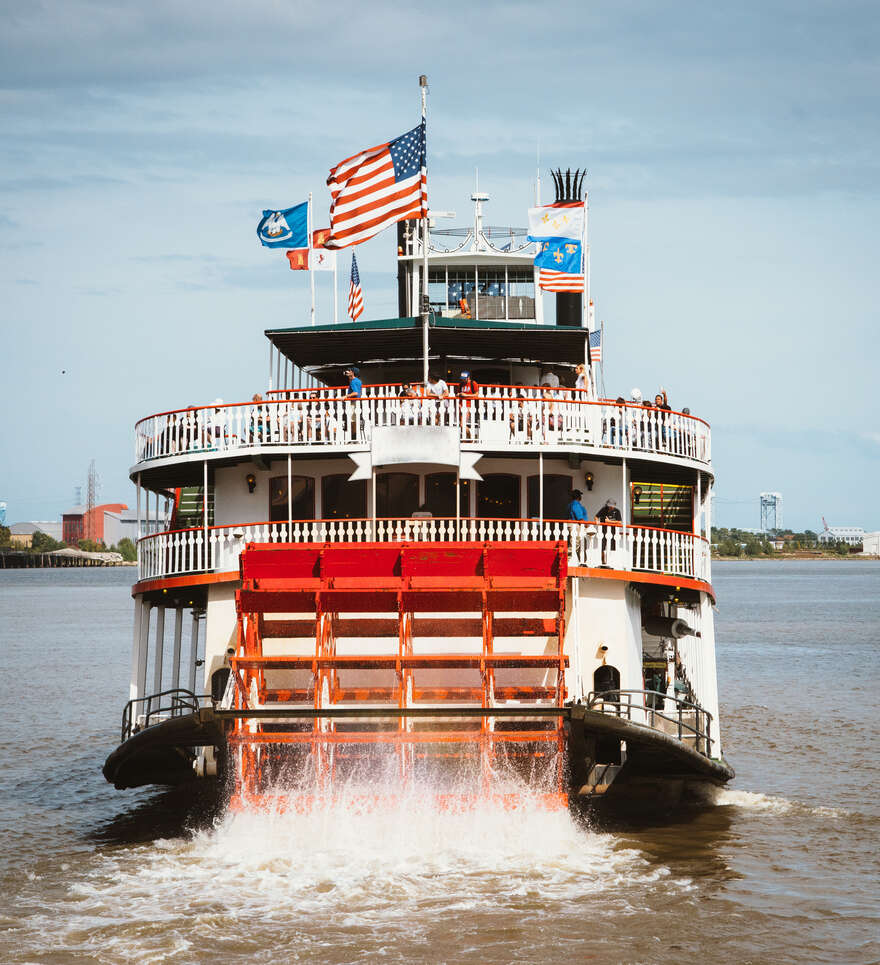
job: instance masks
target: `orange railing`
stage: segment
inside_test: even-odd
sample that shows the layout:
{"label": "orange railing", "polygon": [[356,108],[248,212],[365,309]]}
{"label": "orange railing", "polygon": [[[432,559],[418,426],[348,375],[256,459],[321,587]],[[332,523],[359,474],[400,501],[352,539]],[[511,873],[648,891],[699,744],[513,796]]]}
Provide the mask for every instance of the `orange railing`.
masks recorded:
{"label": "orange railing", "polygon": [[246,543],[387,542],[421,541],[444,542],[469,541],[566,541],[570,565],[654,572],[706,580],[710,578],[709,544],[702,536],[687,532],[622,524],[558,520],[432,517],[428,518],[327,519],[259,522],[168,531],[144,537],[138,542],[139,578],[143,580],[206,572],[237,571],[239,556]]}

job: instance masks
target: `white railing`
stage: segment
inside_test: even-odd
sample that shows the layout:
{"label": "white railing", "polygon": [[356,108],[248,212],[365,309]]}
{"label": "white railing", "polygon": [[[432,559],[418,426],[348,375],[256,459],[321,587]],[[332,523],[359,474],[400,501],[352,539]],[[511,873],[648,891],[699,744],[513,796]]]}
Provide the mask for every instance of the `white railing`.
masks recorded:
{"label": "white railing", "polygon": [[398,386],[366,386],[361,400],[345,400],[345,388],[318,389],[286,392],[286,397],[252,402],[195,407],[151,415],[136,423],[136,463],[186,454],[257,449],[276,446],[355,446],[369,442],[373,427],[440,425],[458,428],[462,442],[494,448],[585,445],[631,453],[655,453],[707,463],[711,460],[709,424],[694,416],[650,406],[586,401],[581,390],[507,386],[481,386],[477,397],[424,398],[400,398]]}
{"label": "white railing", "polygon": [[381,542],[416,541],[448,542],[457,541],[510,541],[565,540],[569,547],[569,565],[662,573],[709,581],[710,563],[708,542],[695,534],[636,526],[547,520],[542,523],[535,519],[444,518],[378,518],[271,522],[169,531],[142,538],[138,544],[139,578],[143,580],[206,572],[228,572],[238,570],[239,555],[246,543]]}

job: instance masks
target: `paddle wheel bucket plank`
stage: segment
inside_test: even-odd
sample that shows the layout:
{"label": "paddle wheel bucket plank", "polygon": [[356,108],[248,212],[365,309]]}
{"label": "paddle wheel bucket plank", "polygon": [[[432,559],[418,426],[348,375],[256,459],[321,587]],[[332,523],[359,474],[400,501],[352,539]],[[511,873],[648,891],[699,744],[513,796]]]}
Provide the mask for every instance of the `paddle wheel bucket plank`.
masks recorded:
{"label": "paddle wheel bucket plank", "polygon": [[[564,805],[564,725],[559,712],[540,717],[540,707],[561,708],[566,699],[564,642],[567,547],[562,541],[509,544],[496,542],[248,544],[240,558],[241,589],[237,592],[238,640],[230,660],[236,709],[242,712],[228,741],[234,761],[235,794],[239,799],[260,796],[283,774],[287,786],[333,792],[334,783],[357,772],[393,774],[403,787],[431,767],[432,778],[456,763],[474,769],[484,796],[493,797],[492,779],[501,764],[528,778],[541,771],[543,798]],[[328,711],[328,716],[290,717],[296,706]],[[287,714],[272,719],[271,708],[284,708]],[[381,717],[381,707],[396,708],[388,718]],[[514,715],[519,706],[531,709],[520,718]],[[507,708],[503,717],[492,716],[497,707]],[[407,716],[408,708],[419,708],[418,715]],[[358,718],[357,707],[370,711]],[[345,707],[344,718],[332,714]]]}

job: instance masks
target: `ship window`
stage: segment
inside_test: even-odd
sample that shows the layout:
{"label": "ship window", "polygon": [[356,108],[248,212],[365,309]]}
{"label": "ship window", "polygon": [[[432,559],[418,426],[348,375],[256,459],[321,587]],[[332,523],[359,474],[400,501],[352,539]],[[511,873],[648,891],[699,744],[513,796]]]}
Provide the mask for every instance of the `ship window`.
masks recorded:
{"label": "ship window", "polygon": [[457,302],[447,305],[447,297],[448,287],[445,267],[429,269],[428,280],[429,300],[432,308],[438,315],[446,313],[447,308],[458,308]]}
{"label": "ship window", "polygon": [[355,481],[349,481],[347,474],[335,474],[322,477],[322,518],[327,519],[349,518],[354,519],[367,517],[367,489],[365,480]]}
{"label": "ship window", "polygon": [[[570,495],[573,485],[572,477],[566,475],[544,474],[544,507],[543,518],[548,519],[568,519],[567,507],[571,500]],[[528,500],[528,517],[537,518],[541,515],[539,509],[539,476],[529,476],[527,494]]]}
{"label": "ship window", "polygon": [[469,269],[449,269],[448,274],[448,301],[451,311],[458,311],[460,307],[460,299],[466,298],[471,316],[475,316],[475,269]]}
{"label": "ship window", "polygon": [[[455,473],[435,473],[426,475],[425,480],[425,500],[427,508],[434,517],[454,518],[456,514],[455,493]],[[465,517],[470,515],[470,480],[460,480],[460,516]]]}
{"label": "ship window", "polygon": [[508,296],[508,319],[535,319],[534,277],[533,269],[522,269],[508,268],[507,274]]}
{"label": "ship window", "polygon": [[505,474],[487,474],[478,485],[477,510],[477,516],[487,518],[520,518],[520,476]]}
{"label": "ship window", "polygon": [[376,512],[378,517],[408,517],[418,509],[419,479],[418,475],[405,473],[383,473],[376,476]]}
{"label": "ship window", "polygon": [[630,487],[631,520],[634,525],[668,529],[689,532],[693,531],[693,498],[694,486],[653,482],[641,482],[633,480]]}
{"label": "ship window", "polygon": [[506,315],[505,301],[506,289],[506,279],[504,269],[482,269],[479,275],[479,317],[487,319],[505,319]]}
{"label": "ship window", "polygon": [[[299,476],[292,476],[292,485],[291,518],[297,520],[311,520],[315,518],[315,486],[313,477]],[[270,482],[270,521],[283,521],[288,519],[287,476],[273,477]]]}

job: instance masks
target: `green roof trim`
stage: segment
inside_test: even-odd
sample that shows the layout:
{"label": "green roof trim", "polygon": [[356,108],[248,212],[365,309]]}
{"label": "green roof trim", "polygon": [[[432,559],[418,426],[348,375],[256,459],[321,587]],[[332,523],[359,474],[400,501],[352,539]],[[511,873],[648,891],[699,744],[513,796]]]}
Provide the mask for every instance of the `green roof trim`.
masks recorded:
{"label": "green roof trim", "polygon": [[[422,323],[420,317],[404,317],[373,320],[361,322],[334,323],[311,326],[297,326],[289,328],[264,330],[266,336],[297,333],[302,334],[349,333],[367,331],[420,328]],[[543,332],[558,331],[567,332],[578,331],[578,327],[568,327],[552,325],[538,325],[534,322],[526,323],[452,317],[433,316],[429,323],[430,329],[445,328],[475,330],[499,330]]]}

